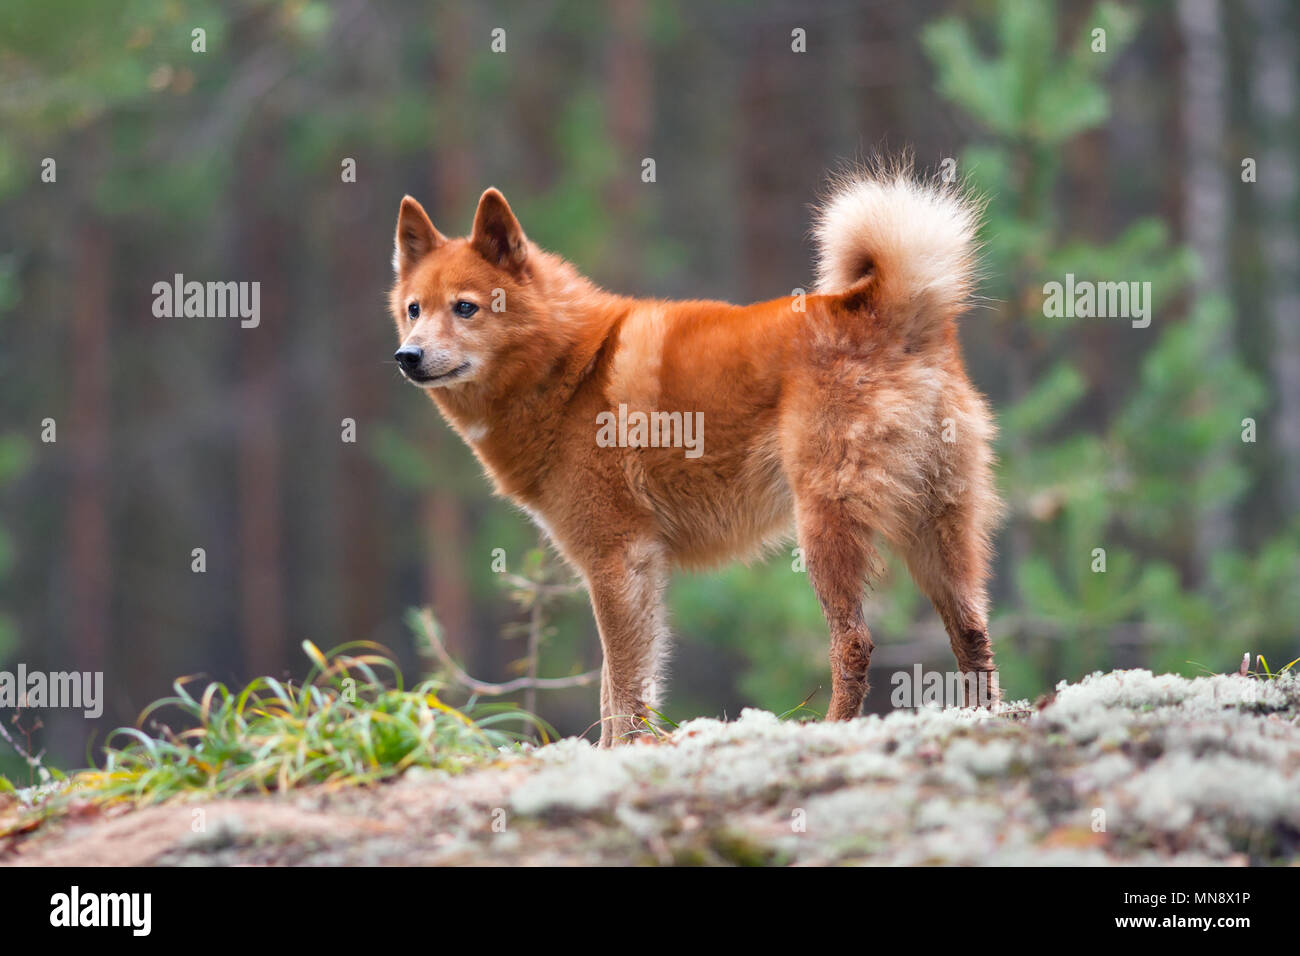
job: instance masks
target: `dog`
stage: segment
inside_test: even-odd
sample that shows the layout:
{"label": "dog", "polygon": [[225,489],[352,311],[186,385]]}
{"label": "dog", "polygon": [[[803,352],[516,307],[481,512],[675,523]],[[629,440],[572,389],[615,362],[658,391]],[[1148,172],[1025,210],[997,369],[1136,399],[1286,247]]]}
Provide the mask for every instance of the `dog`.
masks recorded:
{"label": "dog", "polygon": [[877,540],[892,546],[942,618],[967,689],[963,704],[992,704],[999,696],[987,624],[991,537],[1001,511],[993,476],[994,418],[965,372],[955,321],[974,292],[979,206],[958,188],[919,178],[905,165],[858,169],[835,178],[815,217],[817,291],[745,306],[716,301],[668,301],[630,298],[601,290],[567,262],[530,241],[500,190],[482,193],[469,237],[447,239],[410,195],[402,199],[397,223],[391,307],[401,344],[394,357],[406,379],[427,391],[448,423],[471,447],[499,492],[526,511],[585,581],[602,641],[600,745],[609,746],[646,729],[663,693],[669,637],[662,597],[672,568],[700,569],[754,556],[795,536],[829,628],[832,688],[827,719],[856,717],[867,692],[872,640],[862,611],[864,588],[882,570]]}

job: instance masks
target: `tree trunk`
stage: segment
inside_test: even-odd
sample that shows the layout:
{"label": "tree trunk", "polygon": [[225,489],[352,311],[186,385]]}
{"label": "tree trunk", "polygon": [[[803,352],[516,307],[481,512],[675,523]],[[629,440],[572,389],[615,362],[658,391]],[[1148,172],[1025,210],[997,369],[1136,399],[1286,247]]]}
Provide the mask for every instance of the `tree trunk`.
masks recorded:
{"label": "tree trunk", "polygon": [[605,68],[606,119],[617,158],[615,171],[605,191],[612,222],[625,224],[612,237],[611,254],[607,256],[603,272],[614,287],[626,290],[644,281],[642,256],[634,216],[646,189],[660,188],[640,182],[641,162],[648,154],[651,124],[652,68],[645,41],[645,5],[643,0],[617,0],[611,6],[612,27]]}
{"label": "tree trunk", "polygon": [[278,158],[265,125],[247,132],[252,142],[241,163],[249,178],[241,187],[241,281],[262,281],[259,326],[233,330],[239,341],[242,378],[238,458],[239,534],[239,562],[241,605],[241,644],[245,677],[279,675],[284,664],[284,585],[282,573],[281,446],[279,423],[279,377],[285,366],[277,350],[278,328],[287,315],[285,277],[292,272],[284,261],[288,246],[278,241],[281,230],[262,199],[266,177],[276,168]]}
{"label": "tree trunk", "polygon": [[[1226,98],[1228,91],[1225,48],[1218,0],[1184,0],[1176,6],[1184,44],[1182,71],[1182,119],[1184,142],[1188,160],[1183,201],[1183,225],[1201,267],[1194,285],[1196,295],[1228,297],[1226,252],[1229,235],[1228,176],[1223,147],[1226,140]],[[1235,538],[1230,506],[1210,501],[1195,518],[1195,563],[1199,580],[1204,580],[1214,554],[1232,547]],[[1234,348],[1229,336],[1217,345],[1220,355]],[[1211,460],[1206,467],[1213,471],[1222,460]],[[1224,453],[1215,451],[1216,459],[1221,459]]]}
{"label": "tree trunk", "polygon": [[71,312],[70,341],[76,352],[76,370],[70,377],[69,427],[63,439],[70,442],[73,462],[69,506],[67,514],[72,658],[78,671],[103,671],[110,629],[109,493],[108,470],[110,387],[109,373],[111,300],[109,246],[104,227],[91,213],[82,221],[76,243],[76,297]]}
{"label": "tree trunk", "polygon": [[[789,281],[788,260],[782,253],[779,237],[791,232],[782,205],[773,198],[783,195],[784,175],[790,161],[790,144],[773,135],[771,118],[775,99],[779,96],[781,75],[786,68],[769,55],[754,55],[743,59],[739,98],[740,141],[737,194],[741,198],[740,221],[740,268],[745,295],[754,301],[791,293],[797,282]],[[761,49],[763,34],[762,24],[750,23],[745,36],[748,49]]]}
{"label": "tree trunk", "polygon": [[1255,114],[1254,127],[1263,145],[1258,151],[1256,195],[1259,206],[1259,231],[1266,274],[1261,293],[1264,316],[1271,335],[1271,364],[1277,401],[1274,417],[1276,425],[1274,441],[1281,465],[1282,514],[1300,514],[1300,249],[1295,230],[1297,210],[1297,171],[1294,152],[1297,73],[1294,60],[1294,33],[1289,30],[1283,0],[1254,0],[1254,68],[1251,98]]}
{"label": "tree trunk", "polygon": [[[393,331],[376,304],[371,250],[364,249],[364,230],[339,228],[333,233],[331,254],[335,301],[341,305],[335,318],[337,340],[343,347],[333,356],[340,384],[333,426],[341,430],[344,417],[356,422],[356,443],[343,445],[337,482],[338,522],[333,543],[336,559],[332,562],[343,633],[332,639],[344,641],[372,639],[387,612],[383,599],[387,527],[375,507],[381,492],[376,469],[367,452],[368,442],[384,418],[383,392],[371,372],[392,350]],[[352,197],[360,185],[335,185],[340,192],[336,223],[348,222]]]}

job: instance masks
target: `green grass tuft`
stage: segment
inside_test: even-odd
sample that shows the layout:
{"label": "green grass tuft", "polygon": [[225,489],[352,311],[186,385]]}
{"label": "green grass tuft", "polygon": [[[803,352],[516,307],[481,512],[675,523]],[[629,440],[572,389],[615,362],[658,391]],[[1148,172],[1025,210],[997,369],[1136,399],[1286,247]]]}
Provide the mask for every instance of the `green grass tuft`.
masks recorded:
{"label": "green grass tuft", "polygon": [[1298,663],[1300,663],[1300,658],[1293,660],[1275,672],[1271,671],[1265,657],[1261,654],[1257,656],[1257,660],[1263,672],[1250,672],[1250,675],[1261,679],[1270,680],[1274,680],[1281,677],[1289,671]]}
{"label": "green grass tuft", "polygon": [[[429,679],[408,690],[402,688],[400,672],[379,646],[365,642],[349,643],[325,655],[307,640],[302,645],[313,665],[302,685],[261,677],[234,693],[221,683],[209,683],[197,696],[188,689],[194,678],[176,680],[175,695],[156,702],[143,712],[135,728],[122,728],[110,735],[104,769],[78,772],[71,779],[67,795],[100,800],[151,803],[182,795],[225,796],[251,792],[285,791],[308,784],[369,784],[391,778],[414,766],[456,772],[494,758],[502,748],[516,745],[530,729],[547,739],[551,730],[537,718],[506,704],[486,704],[473,700],[457,709],[439,698],[443,683]],[[156,723],[163,712],[179,715],[186,728],[176,733],[164,725],[155,737],[138,728]]]}

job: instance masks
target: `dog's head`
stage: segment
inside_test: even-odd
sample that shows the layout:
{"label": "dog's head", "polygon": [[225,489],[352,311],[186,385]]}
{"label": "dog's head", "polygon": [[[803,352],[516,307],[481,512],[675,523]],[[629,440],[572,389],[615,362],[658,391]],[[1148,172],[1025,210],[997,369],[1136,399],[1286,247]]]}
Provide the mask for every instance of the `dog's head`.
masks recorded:
{"label": "dog's head", "polygon": [[407,380],[427,389],[453,387],[487,379],[494,367],[527,339],[531,322],[530,247],[521,227],[501,192],[491,187],[480,198],[470,237],[450,239],[439,233],[417,200],[404,196],[399,210],[393,264],[397,276],[390,300],[401,344],[394,357]]}

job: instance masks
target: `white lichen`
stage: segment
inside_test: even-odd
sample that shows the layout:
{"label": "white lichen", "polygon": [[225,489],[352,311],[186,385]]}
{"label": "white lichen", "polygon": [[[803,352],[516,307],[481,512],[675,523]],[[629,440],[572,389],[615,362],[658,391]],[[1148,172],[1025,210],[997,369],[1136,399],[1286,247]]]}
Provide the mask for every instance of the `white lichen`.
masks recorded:
{"label": "white lichen", "polygon": [[566,740],[536,750],[516,763],[528,771],[509,796],[511,812],[526,818],[560,814],[584,816],[612,829],[604,832],[661,858],[671,845],[685,844],[707,855],[712,833],[743,834],[749,848],[791,862],[1099,865],[1112,862],[1147,864],[1166,862],[1172,852],[1183,863],[1237,862],[1247,852],[1275,861],[1296,859],[1294,835],[1300,828],[1300,682],[1227,676],[1186,678],[1137,670],[1092,674],[1077,684],[1058,684],[1054,698],[1037,712],[1026,701],[1002,706],[996,713],[926,709],[836,723],[783,721],[767,712],[747,708],[737,720],[690,719],[659,742],[599,750],[582,741]]}

